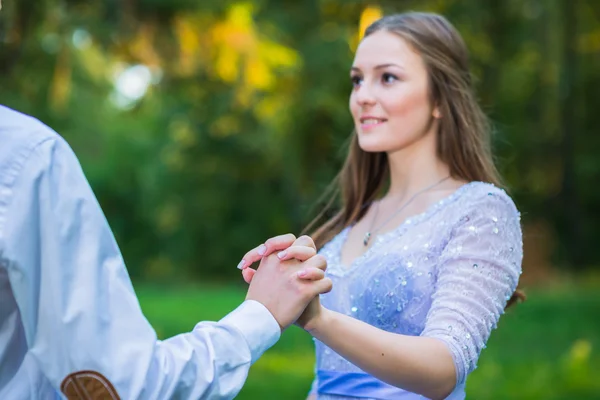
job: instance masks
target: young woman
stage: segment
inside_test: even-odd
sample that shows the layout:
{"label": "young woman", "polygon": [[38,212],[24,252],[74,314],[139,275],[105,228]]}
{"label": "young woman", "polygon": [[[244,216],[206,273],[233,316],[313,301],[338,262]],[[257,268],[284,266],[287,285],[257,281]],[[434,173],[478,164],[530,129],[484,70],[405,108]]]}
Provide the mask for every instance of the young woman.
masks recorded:
{"label": "young woman", "polygon": [[[311,303],[298,323],[315,337],[317,355],[316,376],[309,398],[323,400],[360,399],[465,399],[465,379],[475,369],[478,358],[505,307],[522,296],[516,289],[521,271],[522,241],[519,212],[501,185],[490,151],[488,124],[472,90],[466,45],[447,19],[434,14],[408,13],[384,17],[370,26],[357,49],[351,71],[350,109],[356,128],[345,164],[337,179],[341,189],[342,210],[319,227],[312,236],[320,253],[328,260],[327,276],[333,280],[333,290]],[[248,281],[253,274],[246,261],[244,276]],[[297,251],[292,248],[282,258],[294,257]]]}

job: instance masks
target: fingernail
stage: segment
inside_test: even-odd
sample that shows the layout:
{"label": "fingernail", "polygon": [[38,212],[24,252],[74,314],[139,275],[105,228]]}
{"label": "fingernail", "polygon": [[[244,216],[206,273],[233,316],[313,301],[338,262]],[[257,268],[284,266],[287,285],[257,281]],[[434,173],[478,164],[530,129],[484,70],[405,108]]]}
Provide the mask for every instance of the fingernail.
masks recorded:
{"label": "fingernail", "polygon": [[258,248],[257,253],[262,256],[263,255],[266,253],[266,247],[264,244],[262,245]]}
{"label": "fingernail", "polygon": [[308,273],[304,270],[299,271],[297,274],[299,277],[305,277],[307,274]]}
{"label": "fingernail", "polygon": [[245,264],[245,260],[242,259],[238,265],[237,266],[238,269],[241,270],[242,270]]}
{"label": "fingernail", "polygon": [[287,255],[287,251],[284,250],[284,251],[279,252],[278,254],[278,258],[282,259],[283,258]]}

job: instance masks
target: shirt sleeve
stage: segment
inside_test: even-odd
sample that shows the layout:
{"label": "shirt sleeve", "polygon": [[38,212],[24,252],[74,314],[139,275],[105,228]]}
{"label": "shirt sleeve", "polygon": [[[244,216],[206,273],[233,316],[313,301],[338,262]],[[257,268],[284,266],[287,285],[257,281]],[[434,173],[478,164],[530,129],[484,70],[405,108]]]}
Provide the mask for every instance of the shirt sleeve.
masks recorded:
{"label": "shirt sleeve", "polygon": [[29,350],[50,382],[58,389],[67,376],[78,371],[93,371],[105,376],[123,399],[229,399],[237,395],[245,381],[251,364],[279,339],[281,332],[278,324],[266,308],[258,302],[247,301],[219,322],[201,322],[191,331],[160,342],[154,330],[143,315],[114,237],[74,154],[65,141],[59,137],[47,140],[36,147],[24,165],[14,186],[6,224],[6,254],[10,283],[21,314]]}
{"label": "shirt sleeve", "polygon": [[436,287],[422,336],[432,337],[442,340],[448,347],[454,360],[458,384],[462,384],[466,379],[467,375],[475,369],[480,354],[504,310],[507,301],[515,291],[521,271],[522,253],[522,237],[519,214],[512,201],[503,191],[496,190],[487,193],[461,218],[443,252],[438,266]]}

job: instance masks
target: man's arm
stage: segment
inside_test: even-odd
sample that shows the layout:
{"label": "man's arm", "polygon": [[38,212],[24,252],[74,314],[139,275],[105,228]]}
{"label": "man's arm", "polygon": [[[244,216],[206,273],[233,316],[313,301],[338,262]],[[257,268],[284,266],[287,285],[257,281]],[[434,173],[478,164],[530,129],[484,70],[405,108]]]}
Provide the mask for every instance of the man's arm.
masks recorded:
{"label": "man's arm", "polygon": [[20,310],[29,348],[47,377],[56,388],[69,382],[67,377],[80,371],[91,371],[107,380],[122,399],[211,398],[233,398],[242,387],[251,364],[280,337],[280,326],[266,307],[256,301],[247,301],[218,323],[201,322],[191,332],[158,342],[155,332],[142,313],[113,235],[74,154],[63,140],[57,137],[49,139],[37,146],[20,172],[10,200],[5,230],[6,246],[4,257],[8,259],[10,283]]}

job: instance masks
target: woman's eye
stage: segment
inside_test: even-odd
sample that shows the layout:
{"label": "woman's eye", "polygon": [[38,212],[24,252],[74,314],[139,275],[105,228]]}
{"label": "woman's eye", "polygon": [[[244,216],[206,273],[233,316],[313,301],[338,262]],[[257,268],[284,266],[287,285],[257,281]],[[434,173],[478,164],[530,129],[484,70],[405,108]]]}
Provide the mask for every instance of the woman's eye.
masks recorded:
{"label": "woman's eye", "polygon": [[382,81],[387,84],[392,83],[398,79],[397,77],[393,75],[388,73],[384,73],[382,76]]}
{"label": "woman's eye", "polygon": [[355,87],[359,86],[362,82],[362,78],[358,76],[352,76],[351,79],[352,85]]}

